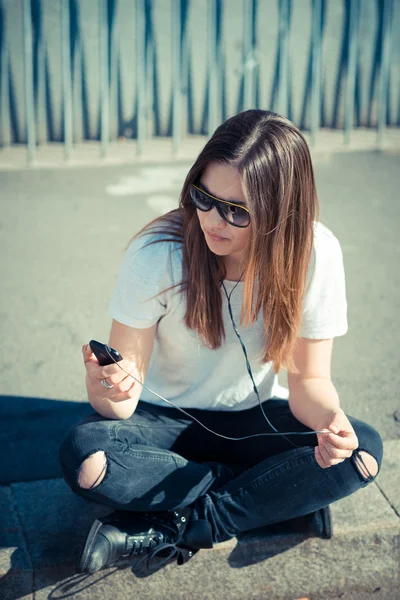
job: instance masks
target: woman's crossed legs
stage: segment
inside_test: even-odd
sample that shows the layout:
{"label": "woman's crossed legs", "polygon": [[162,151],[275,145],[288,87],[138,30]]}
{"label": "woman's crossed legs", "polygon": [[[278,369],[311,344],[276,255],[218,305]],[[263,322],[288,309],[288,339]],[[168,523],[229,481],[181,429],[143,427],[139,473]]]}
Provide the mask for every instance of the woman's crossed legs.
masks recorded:
{"label": "woman's crossed legs", "polygon": [[[382,440],[372,427],[356,419],[349,417],[359,441],[359,448],[340,464],[324,469],[317,464],[313,453],[317,440],[316,434],[288,436],[262,436],[240,441],[227,440],[213,435],[176,409],[140,402],[137,409],[130,419],[122,421],[107,420],[95,413],[86,418],[69,432],[60,449],[60,460],[66,481],[76,493],[90,500],[124,511],[166,511],[191,506],[193,518],[203,519],[211,523],[213,542],[222,541],[248,530],[305,515],[353,493],[373,480],[380,467],[382,459]],[[271,431],[258,406],[249,410],[237,412],[192,410],[188,411],[211,429],[226,436],[237,438]],[[262,405],[272,424],[280,431],[308,432],[308,428],[295,419],[286,400],[269,400]],[[372,476],[367,475],[363,462]]]}

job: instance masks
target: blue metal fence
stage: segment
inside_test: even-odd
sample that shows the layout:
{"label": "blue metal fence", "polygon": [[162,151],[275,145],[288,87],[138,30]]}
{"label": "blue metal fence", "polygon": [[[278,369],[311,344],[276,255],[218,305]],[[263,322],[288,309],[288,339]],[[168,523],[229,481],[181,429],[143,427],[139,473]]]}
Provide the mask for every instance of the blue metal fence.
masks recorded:
{"label": "blue metal fence", "polygon": [[315,144],[321,127],[342,128],[345,143],[349,145],[354,127],[371,127],[377,129],[377,142],[382,143],[386,126],[400,126],[400,0],[34,0],[0,0],[0,142],[2,147],[17,143],[27,144],[28,160],[33,160],[37,145],[54,141],[64,142],[66,159],[72,156],[74,143],[89,139],[100,140],[100,156],[106,156],[110,140],[126,137],[137,139],[137,152],[142,154],[146,139],[156,136],[171,136],[174,154],[178,153],[182,137],[193,134],[210,135],[221,121],[241,110],[252,107],[271,109],[286,115],[304,130],[310,130],[311,142]]}

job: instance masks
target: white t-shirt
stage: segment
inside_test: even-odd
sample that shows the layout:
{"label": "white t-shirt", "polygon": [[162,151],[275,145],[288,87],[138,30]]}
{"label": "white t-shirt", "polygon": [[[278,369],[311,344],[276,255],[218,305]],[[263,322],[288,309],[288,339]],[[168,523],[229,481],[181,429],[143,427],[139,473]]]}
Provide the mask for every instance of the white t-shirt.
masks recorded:
{"label": "white t-shirt", "polygon": [[[118,322],[136,328],[147,328],[158,322],[156,337],[145,382],[148,387],[182,408],[198,408],[212,410],[243,410],[258,405],[258,400],[248,373],[242,348],[232,326],[226,295],[221,287],[222,305],[226,339],[218,349],[212,350],[205,346],[196,332],[187,328],[184,322],[185,308],[185,295],[179,293],[179,287],[152,298],[161,291],[182,281],[182,254],[180,244],[172,242],[161,242],[146,246],[148,242],[157,238],[157,234],[145,234],[132,242],[125,255],[109,307],[110,316]],[[325,339],[343,335],[347,332],[347,307],[342,253],[338,239],[318,221],[314,227],[314,241],[303,304],[303,315],[300,336],[306,338]],[[258,321],[247,328],[239,324],[244,283],[240,281],[230,297],[235,322],[247,352],[255,382],[262,401],[272,398],[277,381],[271,363],[261,364],[260,357],[265,344],[265,337],[261,311]],[[168,405],[143,387],[140,399],[164,406]],[[224,281],[228,295],[238,282]]]}

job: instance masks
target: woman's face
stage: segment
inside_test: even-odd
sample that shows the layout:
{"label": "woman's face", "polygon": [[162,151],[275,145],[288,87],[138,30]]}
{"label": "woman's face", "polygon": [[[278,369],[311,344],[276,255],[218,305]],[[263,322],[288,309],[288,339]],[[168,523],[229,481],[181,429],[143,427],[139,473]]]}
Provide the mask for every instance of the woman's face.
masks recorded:
{"label": "woman's face", "polygon": [[[216,255],[226,257],[225,262],[228,269],[245,263],[247,255],[247,248],[251,232],[251,224],[245,228],[236,227],[226,222],[219,214],[215,206],[209,212],[203,212],[197,209],[200,226],[205,236],[206,243],[211,251]],[[219,199],[247,204],[242,190],[240,174],[236,168],[225,164],[217,163],[210,163],[201,176],[199,186],[211,195]]]}

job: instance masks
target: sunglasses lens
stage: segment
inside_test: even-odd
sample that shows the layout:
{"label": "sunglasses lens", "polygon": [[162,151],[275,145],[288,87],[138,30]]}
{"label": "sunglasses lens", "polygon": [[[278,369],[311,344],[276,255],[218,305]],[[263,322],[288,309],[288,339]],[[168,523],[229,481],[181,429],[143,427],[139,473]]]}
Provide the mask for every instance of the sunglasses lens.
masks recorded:
{"label": "sunglasses lens", "polygon": [[190,197],[193,204],[200,210],[205,212],[210,210],[213,205],[217,206],[218,211],[222,218],[230,224],[240,227],[247,227],[250,222],[250,216],[247,211],[235,205],[228,204],[224,202],[220,202],[211,198],[203,192],[192,186],[190,188]]}
{"label": "sunglasses lens", "polygon": [[190,197],[192,202],[199,210],[204,211],[209,211],[213,203],[211,198],[210,198],[205,194],[199,190],[198,190],[192,186],[190,188]]}
{"label": "sunglasses lens", "polygon": [[222,202],[219,206],[221,207],[225,215],[225,219],[230,223],[237,226],[242,227],[246,227],[250,221],[250,217],[249,213],[245,210],[239,207],[232,205],[224,205]]}

